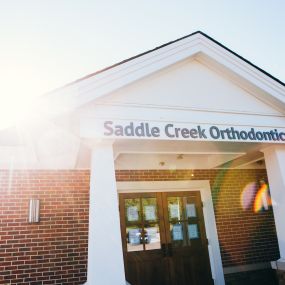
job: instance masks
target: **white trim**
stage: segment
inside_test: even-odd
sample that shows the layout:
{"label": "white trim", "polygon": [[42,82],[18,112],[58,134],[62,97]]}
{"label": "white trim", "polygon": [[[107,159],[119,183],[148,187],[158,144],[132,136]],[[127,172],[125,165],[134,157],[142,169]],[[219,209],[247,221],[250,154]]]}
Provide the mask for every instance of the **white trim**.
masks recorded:
{"label": "white trim", "polygon": [[[152,154],[156,155],[161,154],[165,155],[166,154],[173,155],[177,155],[180,153],[175,150],[156,151],[148,150],[131,150],[119,148],[116,149],[119,154]],[[183,155],[232,155],[241,156],[246,154],[246,152],[227,152],[219,151],[221,152],[213,151],[196,151],[198,152],[192,151],[183,151]]]}
{"label": "white trim", "polygon": [[[64,111],[69,111],[74,110],[103,96],[111,93],[129,84],[174,64],[197,57],[201,60],[207,61],[212,65],[217,65],[223,68],[223,71],[234,75],[234,77],[256,93],[256,97],[276,108],[284,115],[285,95],[285,87],[281,84],[267,75],[206,37],[202,34],[198,33],[191,36],[160,48],[113,67],[104,71],[54,91],[41,98],[43,107],[47,106],[46,112],[51,115],[61,114]],[[50,108],[48,103],[52,103],[53,108]]]}
{"label": "white trim", "polygon": [[[213,109],[197,107],[182,106],[178,105],[150,104],[145,103],[141,104],[128,102],[121,102],[114,100],[110,101],[112,102],[102,102],[96,103],[96,106],[110,106],[125,107],[138,108],[159,109],[172,110],[179,111],[177,110],[186,111],[217,113],[235,114],[240,115],[260,116],[279,117],[285,117],[285,114],[269,113],[257,112],[254,110],[250,111],[252,112],[230,109]],[[272,108],[276,108],[274,105]]]}
{"label": "white trim", "polygon": [[209,241],[209,252],[211,267],[212,274],[214,281],[214,285],[223,285],[225,284],[219,243],[218,238],[215,218],[212,198],[211,193],[210,184],[208,180],[189,180],[185,181],[162,181],[140,182],[117,182],[117,189],[118,193],[152,192],[163,192],[186,191],[200,191],[202,201],[204,205],[203,210],[206,231],[206,235]]}

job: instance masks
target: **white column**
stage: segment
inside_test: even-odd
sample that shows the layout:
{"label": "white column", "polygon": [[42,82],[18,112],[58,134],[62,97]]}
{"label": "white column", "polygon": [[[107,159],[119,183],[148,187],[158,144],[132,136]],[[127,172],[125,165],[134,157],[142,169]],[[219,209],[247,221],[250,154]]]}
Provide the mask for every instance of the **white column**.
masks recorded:
{"label": "white column", "polygon": [[278,268],[285,270],[285,145],[279,145],[277,146],[273,146],[263,150],[264,154],[269,183],[272,201],[273,201],[273,209],[275,221],[280,253],[280,259],[277,263]]}
{"label": "white column", "polygon": [[90,181],[89,231],[88,248],[88,252],[87,285],[125,285],[125,279],[121,239],[120,228],[120,222],[117,191],[114,166],[113,151],[112,144],[109,142],[94,145],[92,151]]}

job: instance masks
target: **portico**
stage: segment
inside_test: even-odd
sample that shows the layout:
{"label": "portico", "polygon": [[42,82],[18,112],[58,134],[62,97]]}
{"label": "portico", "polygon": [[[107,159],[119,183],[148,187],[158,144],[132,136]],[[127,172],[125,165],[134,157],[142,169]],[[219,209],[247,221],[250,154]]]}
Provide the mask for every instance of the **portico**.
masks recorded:
{"label": "portico", "polygon": [[[118,206],[118,193],[133,193],[137,191],[170,191],[166,189],[178,191],[195,189],[208,194],[202,194],[202,200],[209,204],[210,210],[206,208],[204,213],[206,225],[207,236],[211,250],[210,257],[214,284],[224,284],[224,276],[216,225],[210,186],[208,180],[201,181],[191,180],[185,181],[153,182],[146,186],[144,182],[116,182],[115,169],[152,169],[156,163],[156,169],[170,169],[175,171],[180,168],[185,169],[186,165],[190,165],[189,169],[213,168],[215,164],[222,165],[232,157],[235,161],[235,168],[238,164],[245,165],[244,156],[250,147],[251,153],[255,153],[255,157],[249,156],[252,161],[259,161],[263,154],[253,149],[264,145],[243,145],[236,149],[237,145],[227,146],[222,152],[223,143],[217,143],[214,147],[208,144],[202,145],[196,142],[178,142],[174,144],[167,141],[160,144],[160,142],[146,141],[144,147],[136,141],[119,141],[105,140],[93,145],[92,160],[90,191],[90,202],[93,198],[94,203],[90,203],[90,209],[89,238],[88,265],[89,271],[88,278],[95,284],[98,280],[98,276],[105,270],[111,270],[110,266],[114,264],[117,268],[112,269],[113,275],[105,274],[102,280],[107,284],[117,281],[121,278],[121,284],[125,284],[125,272],[121,242],[121,236]],[[112,211],[109,223],[95,218],[100,216],[101,211]],[[280,186],[274,190],[270,184],[271,193],[273,201],[281,201],[280,196],[276,199],[274,195],[283,195],[279,193]],[[282,241],[282,221],[278,224],[275,217],[276,230],[281,232],[278,236],[279,246]],[[282,210],[279,203],[273,203],[273,209]],[[273,163],[272,157],[268,160],[265,155],[265,162]],[[102,232],[109,233],[110,241],[104,234],[102,237]],[[271,175],[267,168],[268,175],[270,183]],[[278,147],[279,151],[283,149],[282,145]],[[278,264],[282,265],[282,257]],[[108,188],[113,191],[103,191]],[[193,166],[193,160],[197,166]],[[182,153],[183,159],[179,158]],[[279,172],[273,171],[274,175]],[[100,178],[95,181],[99,174]],[[102,153],[100,157],[97,153]],[[99,255],[100,250],[104,250]],[[100,249],[93,245],[97,245]]]}
{"label": "portico", "polygon": [[[137,78],[132,83],[128,82],[129,75],[119,82],[122,87],[110,92],[104,97],[96,99],[96,103],[87,105],[77,112],[80,123],[80,136],[87,140],[103,140],[95,147],[104,151],[109,158],[107,166],[105,156],[101,156],[102,161],[92,156],[91,165],[99,165],[102,184],[97,184],[97,203],[104,205],[107,198],[103,180],[112,184],[112,203],[116,224],[109,228],[108,223],[100,224],[101,231],[112,232],[113,247],[108,239],[99,239],[96,243],[104,248],[109,247],[110,257],[117,265],[116,274],[103,276],[105,284],[114,284],[114,279],[124,283],[124,269],[120,244],[119,217],[117,194],[120,189],[116,185],[114,169],[155,169],[159,170],[196,169],[233,169],[260,168],[258,163],[265,160],[266,166],[275,162],[274,167],[281,171],[271,171],[267,169],[269,180],[280,181],[277,186],[270,186],[275,216],[280,210],[274,197],[280,191],[283,179],[282,166],[277,163],[278,159],[272,160],[269,156],[269,149],[274,148],[283,149],[285,131],[283,102],[276,104],[277,97],[266,95],[258,80],[242,74],[245,63],[229,54],[237,65],[233,65],[223,57],[223,63],[219,62],[219,56],[208,49],[214,45],[201,35],[195,35],[191,43],[202,41],[207,47],[197,44],[187,50],[188,56],[184,52],[179,52],[179,47],[174,47],[177,51],[166,59],[174,62],[164,65],[165,58],[152,66],[151,71],[146,71],[150,66],[137,70],[132,74]],[[217,233],[215,237],[209,236],[209,247],[214,247],[217,260],[212,264],[213,279],[215,284],[224,284],[223,269]],[[100,272],[92,264],[96,259],[95,249],[93,254],[89,250],[89,272],[88,281],[95,284]],[[153,60],[152,56],[159,57],[170,52],[170,47],[142,57],[146,61],[135,59],[138,64]],[[279,246],[282,245],[282,222],[276,223]],[[96,244],[95,230],[90,226],[89,241]],[[127,68],[134,69],[136,65],[127,64],[115,68],[123,72]],[[96,201],[90,204],[90,213],[96,210]],[[274,82],[267,77],[267,88]],[[255,72],[253,67],[246,65],[250,72]],[[101,263],[101,256],[97,254],[97,262]],[[90,215],[90,220],[96,221],[95,216]],[[214,211],[211,220],[215,224]],[[117,252],[114,258],[110,252]],[[205,85],[205,77],[210,84]],[[218,233],[215,226],[212,232]],[[132,189],[137,188],[142,187],[138,184]],[[90,193],[96,188],[91,186]],[[278,179],[271,176],[280,175]],[[108,144],[108,150],[103,144]],[[106,261],[105,266],[111,263]],[[265,76],[259,72],[260,77]],[[183,53],[184,59],[180,59]]]}

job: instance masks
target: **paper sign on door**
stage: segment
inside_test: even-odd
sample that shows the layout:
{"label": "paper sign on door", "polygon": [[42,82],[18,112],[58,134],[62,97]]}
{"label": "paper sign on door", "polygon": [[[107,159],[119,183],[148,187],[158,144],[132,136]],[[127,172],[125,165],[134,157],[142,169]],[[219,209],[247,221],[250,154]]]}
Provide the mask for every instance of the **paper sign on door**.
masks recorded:
{"label": "paper sign on door", "polygon": [[186,208],[187,218],[196,217],[196,211],[195,204],[186,204]]}
{"label": "paper sign on door", "polygon": [[180,219],[180,212],[179,205],[177,204],[172,204],[168,205],[170,206],[170,218],[173,219]]}
{"label": "paper sign on door", "polygon": [[198,228],[197,224],[192,224],[188,225],[188,233],[189,239],[195,239],[199,238]]}
{"label": "paper sign on door", "polygon": [[129,243],[134,245],[139,244],[140,244],[140,237],[141,235],[139,229],[130,229],[128,233],[129,241]]}
{"label": "paper sign on door", "polygon": [[138,207],[136,206],[129,206],[127,209],[127,218],[129,222],[134,221],[138,221],[139,217],[138,212]]}
{"label": "paper sign on door", "polygon": [[156,207],[152,205],[148,205],[150,206],[144,206],[144,210],[145,220],[147,221],[151,221],[156,220]]}
{"label": "paper sign on door", "polygon": [[180,224],[175,224],[177,225],[173,225],[172,234],[172,236],[173,240],[179,241],[177,240],[183,240],[183,234],[182,225]]}

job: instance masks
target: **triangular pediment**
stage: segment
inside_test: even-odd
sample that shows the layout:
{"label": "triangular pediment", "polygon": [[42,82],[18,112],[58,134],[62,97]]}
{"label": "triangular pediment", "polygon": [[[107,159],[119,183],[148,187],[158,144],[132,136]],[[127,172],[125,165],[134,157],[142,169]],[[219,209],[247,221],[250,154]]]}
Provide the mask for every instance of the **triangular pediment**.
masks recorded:
{"label": "triangular pediment", "polygon": [[174,65],[118,90],[109,95],[97,100],[98,103],[127,105],[136,106],[152,106],[157,107],[212,111],[223,112],[232,112],[268,115],[280,115],[281,113],[273,107],[263,101],[234,80],[202,63],[198,60],[189,60],[189,59]]}
{"label": "triangular pediment", "polygon": [[[285,84],[201,32],[197,32],[121,62],[71,83],[47,95],[42,106],[54,105],[47,112],[56,115],[69,111],[73,111],[91,103],[112,99],[136,104],[142,101],[147,104],[157,104],[174,105],[199,108],[231,109],[242,112],[253,111],[269,114],[285,114]],[[127,98],[122,94],[122,90],[132,93],[132,98]],[[130,90],[139,86],[141,90]],[[149,92],[151,87],[157,93]],[[163,90],[161,84],[168,87]],[[152,93],[151,98],[147,96]]]}

